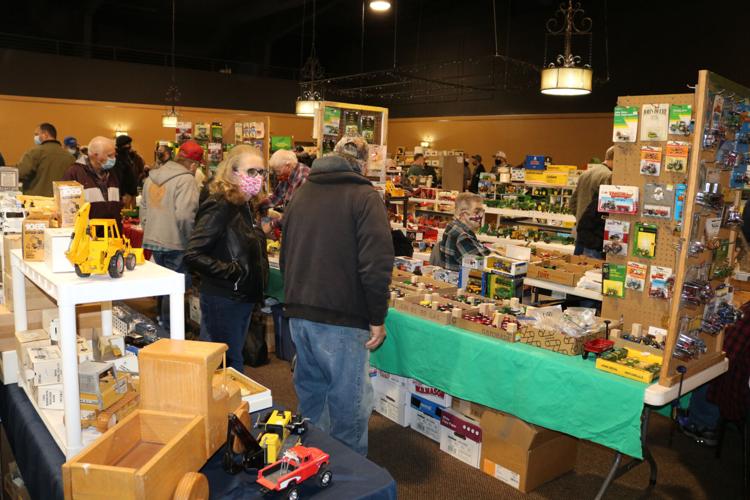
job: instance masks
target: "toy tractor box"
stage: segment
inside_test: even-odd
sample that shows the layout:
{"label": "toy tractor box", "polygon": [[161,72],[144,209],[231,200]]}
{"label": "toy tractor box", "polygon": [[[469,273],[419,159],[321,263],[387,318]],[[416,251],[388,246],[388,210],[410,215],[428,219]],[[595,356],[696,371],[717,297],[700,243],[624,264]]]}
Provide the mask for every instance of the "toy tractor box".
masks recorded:
{"label": "toy tractor box", "polygon": [[44,247],[44,234],[46,229],[50,227],[50,219],[45,217],[35,216],[30,216],[25,218],[22,224],[22,251],[24,260],[31,261],[43,261],[45,256]]}
{"label": "toy tractor box", "polygon": [[53,189],[56,211],[60,227],[70,227],[74,225],[77,212],[82,207],[85,202],[83,185],[75,181],[55,181],[53,184]]}

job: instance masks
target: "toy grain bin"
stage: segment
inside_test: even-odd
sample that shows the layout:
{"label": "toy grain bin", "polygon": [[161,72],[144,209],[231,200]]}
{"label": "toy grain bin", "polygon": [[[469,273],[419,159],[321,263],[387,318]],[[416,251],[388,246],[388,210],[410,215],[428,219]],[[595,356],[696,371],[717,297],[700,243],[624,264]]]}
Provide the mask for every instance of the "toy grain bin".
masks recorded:
{"label": "toy grain bin", "polygon": [[[126,417],[78,455],[63,465],[64,496],[66,500],[105,498],[109,500],[143,500],[172,498],[178,488],[183,486],[206,461],[203,450],[205,439],[204,416],[186,415],[154,411],[138,410]],[[179,498],[200,498],[184,496]],[[203,498],[208,498],[206,485],[206,494]]]}
{"label": "toy grain bin", "polygon": [[139,353],[141,408],[145,410],[152,410],[183,414],[203,416],[206,436],[204,461],[210,458],[226,441],[228,420],[227,415],[235,411],[242,402],[238,385],[227,378],[218,378],[214,381],[214,372],[222,365],[227,348],[226,344],[207,342],[165,339],[161,339],[156,342],[143,348]]}

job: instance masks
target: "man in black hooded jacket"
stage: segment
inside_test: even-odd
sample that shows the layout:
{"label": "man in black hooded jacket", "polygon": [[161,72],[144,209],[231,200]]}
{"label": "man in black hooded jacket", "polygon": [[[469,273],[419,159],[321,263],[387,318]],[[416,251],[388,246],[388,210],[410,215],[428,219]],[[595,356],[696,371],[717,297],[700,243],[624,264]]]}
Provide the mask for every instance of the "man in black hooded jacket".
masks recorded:
{"label": "man in black hooded jacket", "polygon": [[285,212],[280,260],[286,298],[285,315],[290,318],[290,328],[297,351],[297,362],[294,379],[301,414],[359,453],[366,455],[368,421],[372,410],[373,396],[368,374],[369,351],[378,347],[385,339],[384,323],[388,307],[388,289],[391,277],[394,253],[387,215],[382,199],[363,174],[367,157],[367,143],[359,137],[345,137],[337,145],[334,153],[314,161],[308,180],[295,194]]}

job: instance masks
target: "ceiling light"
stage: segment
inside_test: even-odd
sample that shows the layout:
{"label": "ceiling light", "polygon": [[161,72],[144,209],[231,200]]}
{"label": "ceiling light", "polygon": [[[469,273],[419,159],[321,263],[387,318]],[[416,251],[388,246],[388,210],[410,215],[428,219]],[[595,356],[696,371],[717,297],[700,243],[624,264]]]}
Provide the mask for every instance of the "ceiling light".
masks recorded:
{"label": "ceiling light", "polygon": [[297,116],[304,117],[314,117],[316,109],[318,109],[320,105],[320,101],[316,100],[312,100],[298,99],[295,106],[295,112]]}
{"label": "ceiling light", "polygon": [[128,131],[126,130],[119,129],[115,130],[115,138],[122,136],[126,136],[128,135]]}
{"label": "ceiling light", "polygon": [[177,128],[178,118],[177,114],[173,107],[170,111],[163,115],[162,120],[162,126],[166,128]]}
{"label": "ceiling light", "polygon": [[371,0],[369,3],[369,7],[374,11],[381,12],[385,12],[391,8],[391,1],[387,0]]}
{"label": "ceiling light", "polygon": [[[560,19],[553,17],[547,21],[547,37],[563,37],[563,53],[558,55],[553,63],[546,64],[541,73],[541,93],[549,95],[566,96],[573,96],[590,94],[592,90],[593,71],[590,64],[582,63],[582,58],[572,53],[572,40],[574,36],[584,36],[591,40],[591,18],[584,16],[584,12],[578,3],[574,5],[572,0],[561,3],[556,12]],[[545,42],[545,60],[547,55]]]}

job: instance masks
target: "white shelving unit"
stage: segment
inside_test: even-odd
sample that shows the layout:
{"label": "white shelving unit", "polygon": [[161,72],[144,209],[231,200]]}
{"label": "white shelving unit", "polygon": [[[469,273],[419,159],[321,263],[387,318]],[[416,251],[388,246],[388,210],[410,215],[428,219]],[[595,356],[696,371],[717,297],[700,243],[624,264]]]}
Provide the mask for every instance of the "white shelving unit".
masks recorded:
{"label": "white shelving unit", "polygon": [[16,331],[28,330],[28,320],[26,307],[25,278],[33,282],[56,301],[59,309],[59,345],[62,355],[63,395],[65,410],[40,409],[23,377],[19,375],[19,383],[23,388],[57,444],[68,459],[74,456],[84,447],[99,436],[99,432],[89,429],[82,432],[80,417],[76,315],[75,308],[77,304],[102,303],[102,331],[105,336],[112,335],[112,316],[111,301],[163,295],[170,296],[171,339],[184,339],[184,276],[150,262],[138,266],[132,271],[126,271],[122,278],[112,279],[108,275],[80,278],[74,273],[53,273],[45,262],[24,262],[20,249],[10,251],[13,283],[14,317]]}
{"label": "white shelving unit", "polygon": [[549,212],[533,211],[499,208],[486,207],[485,212],[488,214],[494,214],[514,218],[527,218],[544,219],[550,221],[554,221],[574,223],[576,222],[575,215],[571,214],[558,214]]}

